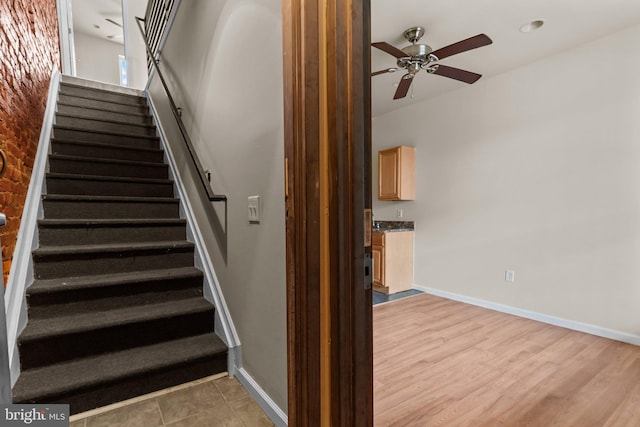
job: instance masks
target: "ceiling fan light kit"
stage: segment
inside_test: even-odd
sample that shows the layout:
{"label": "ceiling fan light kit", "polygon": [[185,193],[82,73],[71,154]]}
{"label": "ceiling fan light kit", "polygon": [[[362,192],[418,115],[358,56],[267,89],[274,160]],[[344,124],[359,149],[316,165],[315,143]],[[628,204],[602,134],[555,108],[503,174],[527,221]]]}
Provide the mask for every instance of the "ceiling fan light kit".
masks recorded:
{"label": "ceiling fan light kit", "polygon": [[394,95],[394,99],[404,98],[407,94],[413,78],[420,70],[424,70],[429,74],[435,74],[472,84],[480,78],[480,74],[442,65],[438,63],[441,59],[470,50],[491,44],[492,40],[484,34],[480,34],[434,51],[429,45],[417,43],[425,33],[424,28],[417,26],[405,30],[403,35],[411,44],[401,49],[395,47],[385,42],[376,42],[371,45],[395,57],[397,61],[397,68],[390,68],[372,73],[371,76],[394,72],[400,69],[406,70],[406,74],[402,78]]}

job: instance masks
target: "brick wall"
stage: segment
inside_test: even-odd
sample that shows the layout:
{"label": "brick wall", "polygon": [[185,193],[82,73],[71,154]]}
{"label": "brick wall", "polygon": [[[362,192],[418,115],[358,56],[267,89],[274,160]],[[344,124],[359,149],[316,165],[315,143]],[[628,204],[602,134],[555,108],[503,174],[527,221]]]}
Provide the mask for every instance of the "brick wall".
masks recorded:
{"label": "brick wall", "polygon": [[7,225],[0,230],[0,235],[2,242],[2,260],[6,261],[12,258],[18,230],[35,155],[45,108],[49,82],[53,66],[60,68],[59,39],[56,6],[56,0],[1,0],[0,5],[0,148],[5,154],[7,161],[6,171],[0,179],[0,210],[7,215]]}

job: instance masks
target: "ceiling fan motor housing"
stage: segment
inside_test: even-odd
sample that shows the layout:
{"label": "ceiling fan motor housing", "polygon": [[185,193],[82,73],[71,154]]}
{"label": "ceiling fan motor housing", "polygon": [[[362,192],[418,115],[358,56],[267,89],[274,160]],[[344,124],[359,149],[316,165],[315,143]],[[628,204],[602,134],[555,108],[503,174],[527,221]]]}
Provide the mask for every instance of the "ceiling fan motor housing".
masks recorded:
{"label": "ceiling fan motor housing", "polygon": [[403,58],[398,58],[397,65],[400,68],[407,69],[410,73],[414,74],[422,68],[424,69],[428,64],[437,60],[437,58],[430,53],[434,50],[430,46],[423,44],[413,44],[401,49],[408,56]]}

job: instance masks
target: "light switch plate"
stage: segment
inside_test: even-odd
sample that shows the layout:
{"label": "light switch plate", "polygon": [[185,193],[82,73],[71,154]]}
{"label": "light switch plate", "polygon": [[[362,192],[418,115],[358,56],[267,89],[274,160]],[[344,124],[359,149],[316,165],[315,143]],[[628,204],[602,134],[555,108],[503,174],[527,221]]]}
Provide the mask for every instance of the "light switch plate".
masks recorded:
{"label": "light switch plate", "polygon": [[248,196],[248,217],[249,223],[254,224],[260,224],[260,196]]}

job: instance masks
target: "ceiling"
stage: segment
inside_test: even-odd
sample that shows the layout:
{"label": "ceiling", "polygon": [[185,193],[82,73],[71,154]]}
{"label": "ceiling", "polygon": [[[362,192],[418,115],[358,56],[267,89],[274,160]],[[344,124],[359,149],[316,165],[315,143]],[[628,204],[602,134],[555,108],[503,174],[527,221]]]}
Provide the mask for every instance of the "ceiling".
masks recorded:
{"label": "ceiling", "polygon": [[[120,44],[124,43],[122,23],[122,7],[121,0],[72,0],[72,11],[74,31],[86,34]],[[120,26],[106,20],[108,19],[113,21],[120,25]]]}
{"label": "ceiling", "polygon": [[[427,30],[420,42],[431,46],[434,50],[484,32],[493,40],[493,44],[443,59],[442,64],[475,72],[484,75],[476,84],[482,84],[482,80],[636,24],[640,23],[640,0],[383,0],[372,0],[371,5],[372,42],[384,41],[401,48],[409,44],[402,35],[405,29],[415,26],[422,26]],[[464,90],[468,84],[420,71],[416,76],[406,98],[398,100],[392,99],[403,72],[399,71],[372,77],[372,112],[374,116],[414,104],[453,90]],[[396,66],[394,57],[372,47],[372,72]],[[536,31],[525,33],[518,31],[522,25],[538,19],[544,20],[544,25]]]}

